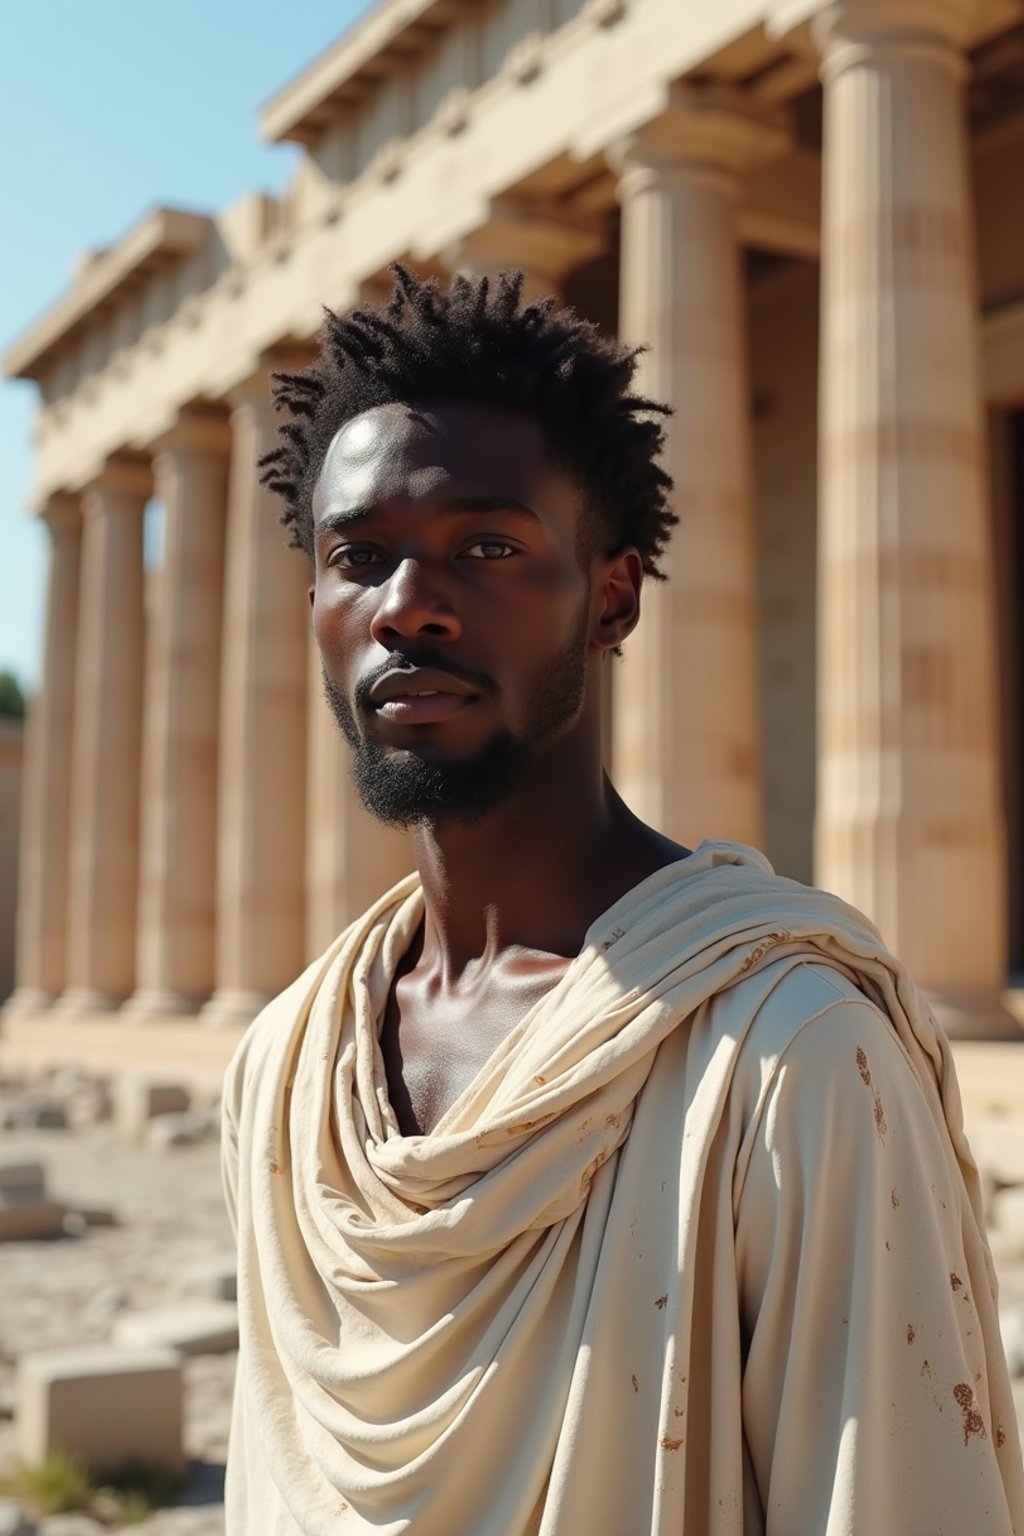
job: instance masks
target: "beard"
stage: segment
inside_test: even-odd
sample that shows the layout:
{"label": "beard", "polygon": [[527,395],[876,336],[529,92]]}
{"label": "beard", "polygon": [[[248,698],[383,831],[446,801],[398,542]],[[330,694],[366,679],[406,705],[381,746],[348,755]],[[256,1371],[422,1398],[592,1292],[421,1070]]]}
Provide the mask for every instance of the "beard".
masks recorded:
{"label": "beard", "polygon": [[[584,700],[589,602],[583,606],[582,620],[567,647],[545,667],[537,682],[526,723],[520,734],[502,728],[475,755],[453,762],[428,761],[410,748],[397,751],[362,737],[350,702],[323,670],[325,697],[345,738],[353,750],[352,779],[363,806],[382,823],[398,827],[447,821],[469,826],[515,795],[546,743],[574,720]],[[420,656],[417,664],[447,670],[445,658]],[[375,678],[360,684],[356,697],[365,697]],[[483,691],[494,694],[493,685]]]}

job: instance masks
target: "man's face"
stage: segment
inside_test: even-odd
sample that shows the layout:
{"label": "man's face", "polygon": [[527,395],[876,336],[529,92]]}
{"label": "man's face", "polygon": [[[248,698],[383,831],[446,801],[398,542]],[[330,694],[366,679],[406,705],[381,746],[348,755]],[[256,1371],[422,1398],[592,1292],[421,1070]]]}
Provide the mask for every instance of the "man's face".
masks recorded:
{"label": "man's face", "polygon": [[576,487],[548,461],[539,424],[529,416],[481,404],[444,401],[414,407],[395,404],[369,410],[341,428],[327,455],[313,499],[315,558],[313,616],[328,700],[355,754],[354,779],[363,802],[378,818],[395,824],[474,820],[515,793],[547,747],[573,729],[585,695],[591,585],[576,553],[583,501]]}

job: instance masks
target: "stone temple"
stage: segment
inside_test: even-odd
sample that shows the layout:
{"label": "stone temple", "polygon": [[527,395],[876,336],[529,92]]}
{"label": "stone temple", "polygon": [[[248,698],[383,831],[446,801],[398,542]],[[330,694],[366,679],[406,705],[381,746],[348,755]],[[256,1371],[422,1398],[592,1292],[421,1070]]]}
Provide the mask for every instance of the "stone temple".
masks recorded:
{"label": "stone temple", "polygon": [[[521,267],[529,295],[554,293],[623,339],[645,344],[641,388],[675,405],[667,452],[681,518],[666,584],[646,594],[645,616],[615,673],[607,755],[620,789],[638,812],[681,841],[727,836],[761,845],[780,871],[836,890],[872,915],[957,1033],[1003,1035],[1024,1003],[1024,815],[1024,6],[1015,0],[384,0],[265,107],[261,131],[303,148],[297,174],[280,201],[255,192],[215,217],[159,207],[109,249],[83,257],[65,294],[9,348],[6,371],[39,385],[34,509],[51,534],[45,660],[27,743],[16,985],[2,1024],[7,1061],[220,1062],[259,1007],[409,865],[405,841],[369,823],[348,788],[346,750],[323,703],[309,631],[304,559],[288,550],[253,465],[273,436],[267,374],[310,359],[324,304],[341,309],[382,294],[394,258],[435,274]],[[144,508],[163,507],[163,559],[144,563]]]}

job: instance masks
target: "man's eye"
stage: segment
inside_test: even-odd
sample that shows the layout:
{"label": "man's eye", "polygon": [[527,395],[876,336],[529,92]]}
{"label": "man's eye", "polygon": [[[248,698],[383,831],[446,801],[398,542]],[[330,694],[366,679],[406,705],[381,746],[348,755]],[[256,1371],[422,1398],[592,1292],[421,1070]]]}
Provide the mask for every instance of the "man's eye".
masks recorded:
{"label": "man's eye", "polygon": [[473,557],[485,560],[498,560],[503,559],[515,553],[513,546],[498,540],[480,540],[469,546],[464,553]]}
{"label": "man's eye", "polygon": [[361,568],[372,564],[377,558],[375,551],[366,547],[354,546],[339,546],[331,554],[327,563],[344,568]]}

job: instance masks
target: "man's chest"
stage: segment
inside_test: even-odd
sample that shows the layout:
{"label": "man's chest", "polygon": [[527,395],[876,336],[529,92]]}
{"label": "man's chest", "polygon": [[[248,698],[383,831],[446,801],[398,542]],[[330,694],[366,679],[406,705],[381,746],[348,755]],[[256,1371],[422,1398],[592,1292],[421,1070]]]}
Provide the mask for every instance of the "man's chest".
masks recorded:
{"label": "man's chest", "polygon": [[467,999],[429,998],[409,978],[398,981],[391,989],[381,1028],[380,1041],[390,1099],[403,1134],[427,1134],[478,1075],[500,1044],[554,985],[557,973],[498,984]]}

